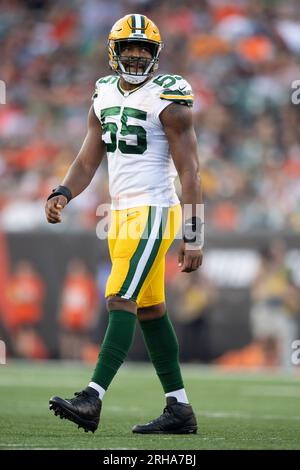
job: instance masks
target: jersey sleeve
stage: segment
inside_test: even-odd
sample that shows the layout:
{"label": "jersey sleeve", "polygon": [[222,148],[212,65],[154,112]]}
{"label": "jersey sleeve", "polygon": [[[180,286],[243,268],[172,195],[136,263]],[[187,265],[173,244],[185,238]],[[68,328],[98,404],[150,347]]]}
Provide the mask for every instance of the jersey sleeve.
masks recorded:
{"label": "jersey sleeve", "polygon": [[94,101],[100,94],[100,89],[102,94],[105,93],[106,93],[105,87],[114,84],[118,80],[118,76],[116,75],[109,75],[98,79],[95,84],[95,90],[92,96],[92,100]]}
{"label": "jersey sleeve", "polygon": [[96,88],[91,97],[92,102],[93,100],[94,102],[94,99],[98,97],[98,91]]}
{"label": "jersey sleeve", "polygon": [[98,97],[100,90],[100,80],[102,79],[98,79],[95,84],[95,89],[92,95],[91,100],[93,101]]}
{"label": "jersey sleeve", "polygon": [[163,83],[163,86],[160,95],[160,99],[178,103],[187,106],[192,107],[193,105],[194,98],[191,85],[183,78],[180,76],[167,76]]}

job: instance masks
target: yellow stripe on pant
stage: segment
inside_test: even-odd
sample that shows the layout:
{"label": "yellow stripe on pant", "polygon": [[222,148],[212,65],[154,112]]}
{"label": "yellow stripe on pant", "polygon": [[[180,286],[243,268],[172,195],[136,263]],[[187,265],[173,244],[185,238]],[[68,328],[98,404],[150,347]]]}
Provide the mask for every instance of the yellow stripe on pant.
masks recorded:
{"label": "yellow stripe on pant", "polygon": [[181,225],[181,206],[179,204],[171,207],[144,206],[121,210],[112,210],[112,218],[108,236],[109,251],[112,263],[112,269],[107,282],[105,296],[117,295],[136,302],[139,308],[153,305],[163,302],[165,298],[164,285],[165,256]]}

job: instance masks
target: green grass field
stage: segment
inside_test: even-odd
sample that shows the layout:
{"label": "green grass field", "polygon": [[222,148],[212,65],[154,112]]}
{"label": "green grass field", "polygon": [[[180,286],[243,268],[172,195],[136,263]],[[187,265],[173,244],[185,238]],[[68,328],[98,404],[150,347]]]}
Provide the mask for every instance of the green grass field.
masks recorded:
{"label": "green grass field", "polygon": [[183,368],[186,387],[191,402],[198,417],[199,431],[197,435],[185,436],[147,436],[131,434],[133,424],[147,422],[160,414],[164,406],[164,398],[158,381],[150,365],[129,365],[122,368],[105,397],[104,401],[100,426],[95,434],[85,433],[70,422],[58,419],[48,409],[48,398],[54,394],[69,397],[84,387],[89,380],[91,368],[82,365],[62,363],[42,363],[34,364],[10,362],[0,367],[0,449],[166,449],[179,450],[210,449],[300,449],[300,383],[299,375],[257,374],[249,373],[231,374],[212,369],[190,366]]}

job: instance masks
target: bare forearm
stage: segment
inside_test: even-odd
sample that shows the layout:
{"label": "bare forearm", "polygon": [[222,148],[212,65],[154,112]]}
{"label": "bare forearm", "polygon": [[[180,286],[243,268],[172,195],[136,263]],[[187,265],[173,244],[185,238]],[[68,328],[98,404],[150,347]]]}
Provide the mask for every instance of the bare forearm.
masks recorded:
{"label": "bare forearm", "polygon": [[161,119],[169,144],[171,154],[177,170],[182,187],[182,201],[183,205],[193,205],[193,213],[188,216],[197,215],[196,207],[202,203],[201,187],[200,182],[200,173],[198,151],[197,140],[193,126],[192,111],[184,106],[173,103],[164,110],[161,115]]}
{"label": "bare forearm", "polygon": [[92,105],[88,117],[88,130],[82,146],[76,158],[70,167],[65,177],[60,185],[52,193],[46,202],[45,211],[48,222],[52,224],[60,223],[62,220],[61,213],[68,201],[81,193],[90,183],[105,154],[105,145],[102,140],[101,127],[99,122],[95,114]]}
{"label": "bare forearm", "polygon": [[183,205],[192,205],[192,216],[197,215],[196,206],[202,204],[202,195],[200,177],[198,172],[191,171],[185,170],[180,176],[180,180],[182,187],[182,201]]}
{"label": "bare forearm", "polygon": [[88,117],[88,131],[81,148],[76,158],[70,167],[61,185],[68,187],[71,192],[73,198],[80,194],[90,183],[105,154],[105,145],[101,137],[101,129],[100,124],[94,112],[93,108],[91,106]]}
{"label": "bare forearm", "polygon": [[202,210],[202,201],[199,171],[199,165],[197,141],[193,126],[192,111],[181,104],[171,103],[161,114],[160,118],[168,140],[171,154],[179,176],[182,187],[182,200],[184,207],[184,224],[183,239],[180,245],[178,255],[178,261],[182,272],[188,272],[195,271],[202,264],[202,249],[204,241],[202,227],[203,223]]}
{"label": "bare forearm", "polygon": [[97,166],[91,166],[85,163],[81,159],[79,154],[69,169],[62,183],[65,186],[69,188],[72,194],[73,198],[80,194],[90,183],[96,171]]}

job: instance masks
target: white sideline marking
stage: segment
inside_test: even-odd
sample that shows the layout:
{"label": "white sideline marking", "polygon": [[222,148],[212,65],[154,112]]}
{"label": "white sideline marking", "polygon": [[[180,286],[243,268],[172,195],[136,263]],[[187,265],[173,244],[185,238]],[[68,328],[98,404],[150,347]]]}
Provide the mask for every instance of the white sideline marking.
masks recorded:
{"label": "white sideline marking", "polygon": [[[186,380],[192,381],[193,380],[209,382],[212,381],[239,382],[243,382],[247,383],[252,382],[259,382],[263,384],[267,387],[274,387],[294,386],[300,383],[299,377],[290,375],[266,376],[264,377],[255,375],[251,376],[231,375],[216,375],[212,372],[211,374],[205,373],[200,369],[198,373],[183,369]],[[57,377],[49,376],[47,368],[45,368],[44,375],[42,371],[37,372],[40,379],[38,386],[39,388],[58,387],[60,390],[80,387],[84,379],[81,377],[68,378],[68,384],[64,383],[65,376],[59,374]],[[1,387],[12,386],[25,386],[29,387],[36,386],[36,375],[26,375],[22,376],[16,369],[11,372],[12,375],[3,375],[11,371],[5,370],[1,375]],[[133,368],[129,369],[125,373],[121,370],[118,375],[121,377],[137,374],[139,379],[144,379],[151,381],[153,377],[150,372]],[[268,382],[276,382],[280,380],[284,385],[278,384],[268,385]],[[115,387],[120,387],[123,385],[116,383]],[[259,383],[256,387],[260,387]],[[16,374],[18,377],[16,380]]]}

